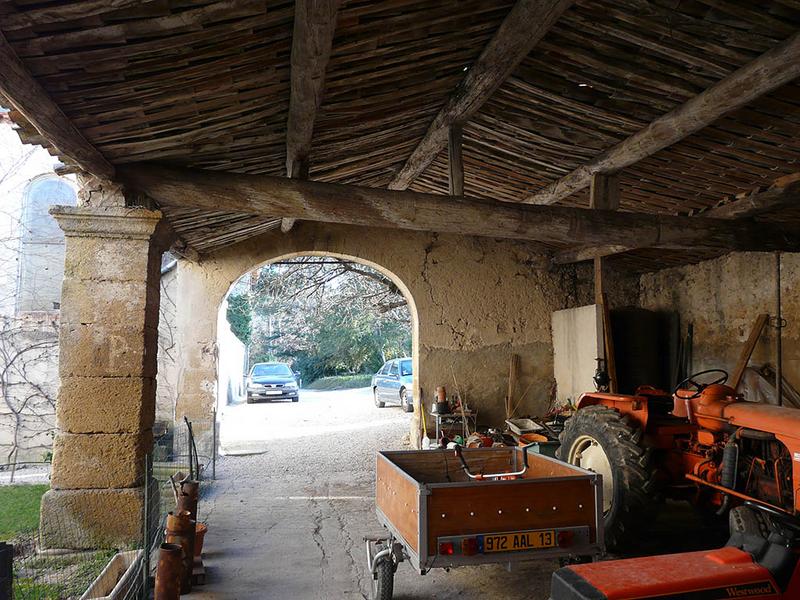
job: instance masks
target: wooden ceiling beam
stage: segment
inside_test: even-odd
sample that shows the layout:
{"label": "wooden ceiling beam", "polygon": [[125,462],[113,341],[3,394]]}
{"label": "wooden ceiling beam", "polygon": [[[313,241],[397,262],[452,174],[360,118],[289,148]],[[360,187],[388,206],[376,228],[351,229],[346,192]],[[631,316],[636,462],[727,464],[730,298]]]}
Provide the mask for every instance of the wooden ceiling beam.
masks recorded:
{"label": "wooden ceiling beam", "polygon": [[555,206],[531,206],[465,197],[454,197],[405,191],[397,191],[269,176],[174,168],[151,164],[119,166],[117,175],[125,184],[146,194],[163,207],[188,208],[293,218],[314,221],[407,230],[562,243],[569,240],[598,245],[613,243],[620,239],[635,239],[640,246],[683,249],[700,247],[745,250],[800,251],[800,228],[775,224],[585,209]]}
{"label": "wooden ceiling beam", "polygon": [[85,138],[43,88],[31,75],[4,36],[0,31],[0,94],[37,130],[39,134],[53,145],[60,156],[75,163],[82,169],[93,175],[110,180],[114,175],[115,169],[98,150]]}
{"label": "wooden ceiling beam", "polygon": [[673,110],[655,120],[644,128],[548,186],[524,199],[524,203],[545,205],[555,203],[589,186],[593,174],[618,171],[634,164],[710,125],[725,114],[740,108],[800,76],[800,32],[794,34],[785,41]]}
{"label": "wooden ceiling beam", "polygon": [[405,190],[429,165],[447,144],[451,125],[465,122],[471,118],[507,78],[518,64],[525,58],[574,0],[518,0],[474,64],[469,66],[463,79],[436,116],[422,139],[389,185],[391,190]]}
{"label": "wooden ceiling beam", "polygon": [[[706,218],[730,220],[747,219],[783,208],[800,206],[800,172],[781,178],[766,190],[753,192],[739,197],[731,201],[698,213],[698,216],[688,218]],[[570,264],[605,257],[646,247],[639,245],[637,240],[627,244],[614,243],[597,246],[582,246],[568,249],[558,252],[554,255],[553,262],[557,264]]]}
{"label": "wooden ceiling beam", "polygon": [[291,86],[286,138],[286,162],[287,176],[304,179],[308,177],[309,161],[315,120],[323,97],[326,70],[332,49],[340,0],[297,0],[295,4],[294,22],[291,57]]}

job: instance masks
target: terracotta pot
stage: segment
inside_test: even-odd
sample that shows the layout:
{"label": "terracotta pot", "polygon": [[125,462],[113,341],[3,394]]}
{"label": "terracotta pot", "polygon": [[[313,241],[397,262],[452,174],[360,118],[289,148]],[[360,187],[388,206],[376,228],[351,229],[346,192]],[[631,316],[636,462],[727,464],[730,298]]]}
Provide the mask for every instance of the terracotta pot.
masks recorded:
{"label": "terracotta pot", "polygon": [[165,541],[170,544],[176,544],[182,547],[183,553],[183,568],[181,580],[181,594],[191,592],[194,559],[195,521],[191,520],[189,511],[180,511],[176,513],[172,512],[168,513],[165,534]]}
{"label": "terracotta pot", "polygon": [[156,574],[154,600],[178,600],[181,592],[181,583],[183,567],[183,552],[181,546],[177,544],[162,543],[160,547],[158,564]]}
{"label": "terracotta pot", "polygon": [[203,523],[197,523],[195,531],[195,538],[194,553],[195,557],[199,557],[202,555],[202,551],[204,540],[205,535],[207,531],[207,525]]}

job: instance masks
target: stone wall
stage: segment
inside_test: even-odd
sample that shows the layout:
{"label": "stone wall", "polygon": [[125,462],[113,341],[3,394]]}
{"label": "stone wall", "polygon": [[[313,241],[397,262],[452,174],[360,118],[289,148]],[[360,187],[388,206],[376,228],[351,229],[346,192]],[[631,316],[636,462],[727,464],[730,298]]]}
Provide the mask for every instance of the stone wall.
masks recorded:
{"label": "stone wall", "polygon": [[[758,314],[762,313],[775,314],[775,255],[770,253],[733,253],[717,259],[643,275],[640,282],[641,307],[657,310],[674,310],[679,311],[683,336],[689,322],[693,323],[694,332],[693,371],[719,367],[732,372]],[[784,378],[794,387],[800,389],[800,297],[794,292],[800,285],[800,254],[784,254],[782,258],[782,313],[788,324],[782,333]],[[766,326],[753,355],[751,364],[774,363],[774,329]]]}
{"label": "stone wall", "polygon": [[457,387],[484,424],[501,425],[503,418],[511,352],[521,355],[519,395],[527,390],[519,406],[520,414],[541,412],[549,403],[553,384],[551,314],[554,310],[576,305],[577,299],[591,297],[590,286],[573,268],[551,268],[548,258],[530,245],[518,242],[332,225],[323,226],[300,222],[290,233],[272,232],[219,252],[198,262],[181,261],[178,271],[178,329],[182,375],[176,413],[204,419],[215,403],[216,355],[216,322],[218,307],[234,281],[248,271],[279,257],[308,254],[330,254],[357,259],[389,275],[406,294],[412,309],[417,384],[414,395],[430,402],[436,386],[444,384],[452,391]]}

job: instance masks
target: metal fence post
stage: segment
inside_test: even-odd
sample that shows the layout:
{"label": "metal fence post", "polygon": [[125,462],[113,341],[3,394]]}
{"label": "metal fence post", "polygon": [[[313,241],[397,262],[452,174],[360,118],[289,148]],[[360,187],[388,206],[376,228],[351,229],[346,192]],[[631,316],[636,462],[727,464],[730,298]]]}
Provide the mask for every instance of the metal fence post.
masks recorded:
{"label": "metal fence post", "polygon": [[215,408],[212,412],[213,419],[212,430],[212,480],[216,480],[216,469],[217,447],[217,412]]}
{"label": "metal fence post", "polygon": [[4,542],[0,542],[0,600],[12,600],[13,588],[13,545]]}
{"label": "metal fence post", "polygon": [[152,518],[151,494],[152,470],[152,454],[148,452],[145,456],[145,475],[144,498],[143,538],[143,572],[142,591],[141,600],[148,600],[149,596],[150,556],[150,522]]}

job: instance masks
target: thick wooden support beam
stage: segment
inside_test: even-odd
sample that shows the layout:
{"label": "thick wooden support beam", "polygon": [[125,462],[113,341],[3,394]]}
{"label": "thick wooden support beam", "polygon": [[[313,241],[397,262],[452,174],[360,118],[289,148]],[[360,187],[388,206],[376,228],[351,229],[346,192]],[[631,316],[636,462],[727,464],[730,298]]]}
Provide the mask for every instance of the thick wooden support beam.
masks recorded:
{"label": "thick wooden support beam", "polygon": [[450,127],[448,143],[449,190],[450,196],[464,196],[464,175],[462,155],[462,128],[459,124],[455,124]]}
{"label": "thick wooden support beam", "polygon": [[389,185],[391,190],[404,190],[421,174],[447,144],[449,128],[454,123],[463,123],[476,113],[515,68],[530,52],[574,0],[518,0],[474,64],[469,67],[465,76],[431,124],[425,136],[412,153],[400,171]]}
{"label": "thick wooden support beam", "polygon": [[619,208],[620,200],[619,175],[615,174],[606,174],[598,173],[592,176],[590,192],[590,208],[598,210],[616,210]]}
{"label": "thick wooden support beam", "polygon": [[0,94],[46,139],[51,142],[61,156],[71,160],[84,170],[99,177],[109,179],[114,176],[114,168],[96,148],[88,142],[43,88],[31,75],[0,31]]}
{"label": "thick wooden support beam", "polygon": [[254,214],[275,218],[290,217],[305,220],[420,231],[431,231],[469,235],[550,242],[579,241],[589,244],[608,244],[620,239],[634,239],[642,246],[673,248],[713,247],[746,250],[800,251],[800,230],[780,224],[769,225],[746,222],[549,206],[529,206],[465,197],[461,198],[405,191],[401,192],[348,185],[307,181],[262,175],[246,175],[221,172],[172,168],[156,165],[141,164],[120,166],[117,173],[123,182],[153,198],[159,205]]}
{"label": "thick wooden support beam", "polygon": [[786,207],[800,206],[800,172],[780,179],[772,186],[764,191],[751,193],[745,196],[703,212],[699,216],[725,219],[748,218]]}
{"label": "thick wooden support beam", "polygon": [[311,147],[314,123],[323,96],[326,70],[331,51],[340,0],[297,0],[295,4],[294,24],[291,57],[291,87],[286,139],[286,160],[287,176],[297,178],[307,178],[309,166],[308,159]]}
{"label": "thick wooden support beam", "polygon": [[742,107],[800,76],[800,33],[796,33],[777,47],[767,52],[677,108],[658,118],[646,127],[542,190],[526,198],[523,202],[534,204],[553,204],[590,185],[592,174],[617,171],[640,161],[706,127],[727,113]]}
{"label": "thick wooden support beam", "polygon": [[[746,219],[786,207],[800,206],[800,172],[778,179],[771,187],[763,191],[751,193],[732,201],[710,209],[700,213],[699,218],[728,219]],[[583,246],[566,249],[555,254],[553,259],[555,264],[568,264],[590,260],[643,248],[635,239],[627,243],[613,243],[600,246]]]}
{"label": "thick wooden support beam", "polygon": [[[618,210],[620,201],[619,178],[617,174],[602,174],[598,173],[593,176],[590,191],[590,209],[597,210]],[[604,259],[600,256],[594,256],[594,278],[595,304],[603,304],[605,301],[604,286],[603,281]]]}

